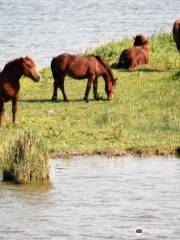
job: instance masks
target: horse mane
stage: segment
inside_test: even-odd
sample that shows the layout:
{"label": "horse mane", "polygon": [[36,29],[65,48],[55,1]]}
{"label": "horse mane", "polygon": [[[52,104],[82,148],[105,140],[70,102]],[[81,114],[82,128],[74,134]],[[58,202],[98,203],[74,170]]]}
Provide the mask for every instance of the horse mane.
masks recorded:
{"label": "horse mane", "polygon": [[97,55],[95,56],[94,56],[103,66],[108,72],[113,80],[114,80],[113,74],[109,65],[110,64],[107,64],[101,56]]}
{"label": "horse mane", "polygon": [[22,58],[17,58],[13,60],[12,60],[7,63],[6,64],[4,67],[5,68],[1,71],[3,72],[11,70],[20,60]]}
{"label": "horse mane", "polygon": [[150,48],[149,47],[149,42],[147,38],[143,35],[136,35],[138,36],[134,37],[134,41],[135,40],[133,45],[136,46],[140,46],[146,49]]}

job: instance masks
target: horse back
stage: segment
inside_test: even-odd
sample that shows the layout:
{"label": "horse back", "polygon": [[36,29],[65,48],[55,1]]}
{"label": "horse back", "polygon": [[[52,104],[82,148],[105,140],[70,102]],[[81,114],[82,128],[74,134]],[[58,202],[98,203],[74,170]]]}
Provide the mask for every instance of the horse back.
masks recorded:
{"label": "horse back", "polygon": [[65,75],[67,74],[72,77],[78,79],[83,79],[89,77],[87,76],[94,73],[92,72],[96,70],[95,69],[93,62],[93,57],[89,56],[90,57],[72,55],[70,54],[65,53],[53,58],[53,59],[51,63],[51,67],[53,74],[54,77],[56,78],[61,75],[63,74]]}
{"label": "horse back", "polygon": [[132,60],[132,66],[131,66],[132,68],[138,66],[138,65],[147,64],[149,60],[149,54],[148,49],[141,46],[137,46],[137,47],[132,48],[131,56]]}
{"label": "horse back", "polygon": [[180,51],[180,19],[176,20],[173,26],[173,37],[177,47],[178,51]]}
{"label": "horse back", "polygon": [[123,50],[119,58],[118,66],[119,68],[128,69],[131,64],[131,60],[128,49],[124,49],[126,50]]}
{"label": "horse back", "polygon": [[133,68],[141,64],[145,64],[148,63],[149,59],[149,54],[148,49],[144,48],[141,46],[136,46],[129,49],[125,49],[121,54],[119,60],[118,67],[126,69],[131,68]]}

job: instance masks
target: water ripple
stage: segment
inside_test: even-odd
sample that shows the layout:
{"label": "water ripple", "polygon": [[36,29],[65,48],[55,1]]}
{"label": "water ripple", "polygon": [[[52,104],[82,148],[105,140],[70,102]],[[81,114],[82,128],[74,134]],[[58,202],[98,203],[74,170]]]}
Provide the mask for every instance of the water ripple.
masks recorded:
{"label": "water ripple", "polygon": [[36,59],[40,67],[48,67],[53,56],[63,52],[67,52],[78,53],[88,48],[94,47],[102,43],[116,39],[120,39],[123,36],[127,35],[131,36],[140,33],[149,35],[162,30],[167,31],[171,31],[173,22],[179,17],[180,8],[180,4],[179,0],[165,1],[166,0],[154,1],[146,1],[142,0],[136,1],[131,0],[123,1],[107,0],[103,1],[91,0],[84,1],[78,0],[68,0],[64,1],[54,0],[50,2],[46,0],[35,0],[29,1],[19,0],[15,1],[9,0],[0,0],[1,9],[0,12],[0,27],[1,31],[0,38],[0,50],[1,54],[0,63],[0,70],[5,63],[11,59],[19,56],[30,55]]}

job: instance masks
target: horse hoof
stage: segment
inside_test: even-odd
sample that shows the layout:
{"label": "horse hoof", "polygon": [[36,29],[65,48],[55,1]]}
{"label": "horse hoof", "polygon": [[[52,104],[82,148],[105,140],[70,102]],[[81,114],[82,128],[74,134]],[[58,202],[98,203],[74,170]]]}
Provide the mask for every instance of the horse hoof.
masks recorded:
{"label": "horse hoof", "polygon": [[111,101],[113,98],[113,96],[109,96],[108,99],[108,101]]}
{"label": "horse hoof", "polygon": [[51,102],[57,103],[57,98],[53,98],[52,97]]}
{"label": "horse hoof", "polygon": [[84,98],[84,101],[87,103],[90,101],[86,98]]}
{"label": "horse hoof", "polygon": [[96,101],[100,101],[101,99],[102,98],[98,96],[94,98]]}
{"label": "horse hoof", "polygon": [[84,96],[84,100],[87,104],[89,101],[87,96]]}

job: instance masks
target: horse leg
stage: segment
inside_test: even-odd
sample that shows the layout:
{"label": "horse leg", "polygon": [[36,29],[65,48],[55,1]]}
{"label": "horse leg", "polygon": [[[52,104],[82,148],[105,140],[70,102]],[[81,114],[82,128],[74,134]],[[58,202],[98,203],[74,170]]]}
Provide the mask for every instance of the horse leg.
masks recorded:
{"label": "horse leg", "polygon": [[90,76],[88,79],[87,85],[84,97],[84,101],[88,103],[89,101],[89,99],[88,98],[92,83],[95,81],[95,77],[94,76]]}
{"label": "horse leg", "polygon": [[16,125],[16,119],[17,105],[18,100],[19,96],[18,95],[16,96],[12,99],[12,110],[13,120],[13,124]]}
{"label": "horse leg", "polygon": [[64,87],[64,83],[65,75],[62,76],[61,74],[61,78],[59,82],[59,86],[63,95],[64,101],[68,102],[69,101],[65,92]]}
{"label": "horse leg", "polygon": [[0,127],[2,127],[2,122],[3,116],[5,112],[5,109],[3,100],[0,98]]}
{"label": "horse leg", "polygon": [[57,102],[57,89],[59,85],[59,83],[58,79],[54,79],[54,85],[53,94],[51,100],[53,102]]}
{"label": "horse leg", "polygon": [[180,52],[180,43],[178,42],[177,41],[176,45],[179,52]]}
{"label": "horse leg", "polygon": [[93,87],[94,97],[95,100],[100,100],[100,99],[99,95],[97,91],[98,81],[97,83],[97,78],[96,78],[93,83]]}

